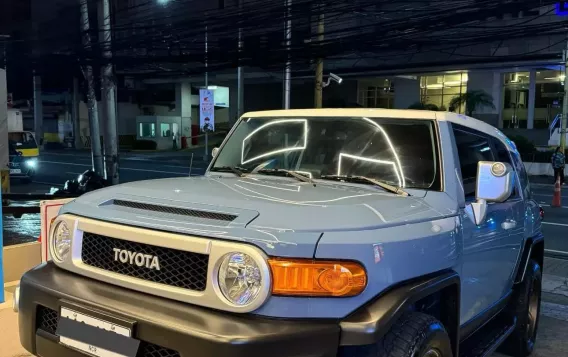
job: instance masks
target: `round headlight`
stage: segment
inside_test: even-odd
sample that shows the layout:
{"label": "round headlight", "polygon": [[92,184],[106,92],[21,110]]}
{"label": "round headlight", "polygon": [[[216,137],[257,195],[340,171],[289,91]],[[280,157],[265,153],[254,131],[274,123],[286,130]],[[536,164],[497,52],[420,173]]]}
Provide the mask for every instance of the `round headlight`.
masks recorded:
{"label": "round headlight", "polygon": [[26,165],[31,168],[35,168],[37,165],[37,160],[35,159],[31,159],[27,161],[26,160]]}
{"label": "round headlight", "polygon": [[68,255],[70,251],[71,243],[71,233],[67,225],[64,221],[60,221],[56,226],[53,232],[52,243],[52,255],[59,261],[65,260]]}
{"label": "round headlight", "polygon": [[255,300],[261,292],[263,280],[262,282],[261,270],[252,257],[246,254],[234,252],[225,255],[220,266],[218,279],[221,292],[228,301],[239,306],[246,306]]}

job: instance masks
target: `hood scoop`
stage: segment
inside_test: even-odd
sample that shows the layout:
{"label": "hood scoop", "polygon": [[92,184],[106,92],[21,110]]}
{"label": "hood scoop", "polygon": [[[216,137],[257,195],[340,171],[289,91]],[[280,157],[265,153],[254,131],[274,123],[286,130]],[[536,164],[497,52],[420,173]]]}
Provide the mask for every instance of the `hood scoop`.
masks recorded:
{"label": "hood scoop", "polygon": [[202,223],[213,224],[221,226],[227,226],[238,218],[238,215],[210,210],[197,209],[154,204],[150,203],[119,199],[113,199],[101,205],[110,208],[133,213],[157,215],[163,217],[178,219],[195,223]]}
{"label": "hood scoop", "polygon": [[121,200],[113,200],[113,205],[117,206],[149,211],[172,214],[194,217],[204,219],[209,219],[230,222],[234,221],[237,217],[236,215],[210,211],[196,210],[191,209],[167,206]]}

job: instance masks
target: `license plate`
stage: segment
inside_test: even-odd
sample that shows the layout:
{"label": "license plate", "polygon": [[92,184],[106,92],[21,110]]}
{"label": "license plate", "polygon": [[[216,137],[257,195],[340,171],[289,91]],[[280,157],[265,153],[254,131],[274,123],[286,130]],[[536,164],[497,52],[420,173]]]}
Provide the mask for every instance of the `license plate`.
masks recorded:
{"label": "license plate", "polygon": [[21,169],[10,169],[10,174],[20,174],[22,173]]}
{"label": "license plate", "polygon": [[132,338],[132,330],[129,328],[63,307],[61,309],[61,317],[58,328],[58,334],[60,337],[60,343],[67,346],[96,357],[132,357],[136,355],[138,349],[139,341]]}

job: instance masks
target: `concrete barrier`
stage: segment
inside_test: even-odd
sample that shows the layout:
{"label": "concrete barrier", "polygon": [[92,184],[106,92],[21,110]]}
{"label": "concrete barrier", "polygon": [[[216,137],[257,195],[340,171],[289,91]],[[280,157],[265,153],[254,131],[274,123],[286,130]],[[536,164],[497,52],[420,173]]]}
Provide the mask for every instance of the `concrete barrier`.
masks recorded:
{"label": "concrete barrier", "polygon": [[[550,176],[550,177],[554,176],[554,172],[551,163],[544,163],[528,162],[524,162],[525,167],[529,176]],[[568,165],[566,165],[565,170],[565,174],[568,174]]]}
{"label": "concrete barrier", "polygon": [[6,284],[14,281],[19,281],[23,274],[34,267],[42,263],[41,243],[37,242],[33,242],[31,243],[19,244],[6,247],[3,248],[3,260],[4,280]]}

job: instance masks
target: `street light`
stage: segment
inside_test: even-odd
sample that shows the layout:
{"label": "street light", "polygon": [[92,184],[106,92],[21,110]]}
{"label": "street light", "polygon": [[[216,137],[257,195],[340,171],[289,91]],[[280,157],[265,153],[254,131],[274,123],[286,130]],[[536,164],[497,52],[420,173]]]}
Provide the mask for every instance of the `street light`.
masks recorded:
{"label": "street light", "polygon": [[168,4],[171,0],[157,0],[158,4],[163,5],[164,5],[164,6]]}

